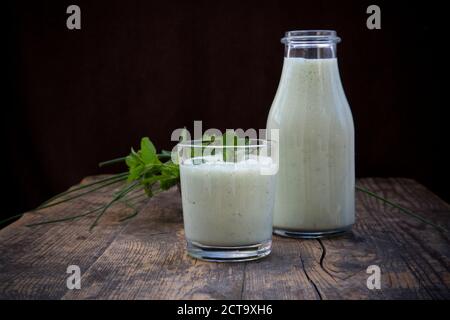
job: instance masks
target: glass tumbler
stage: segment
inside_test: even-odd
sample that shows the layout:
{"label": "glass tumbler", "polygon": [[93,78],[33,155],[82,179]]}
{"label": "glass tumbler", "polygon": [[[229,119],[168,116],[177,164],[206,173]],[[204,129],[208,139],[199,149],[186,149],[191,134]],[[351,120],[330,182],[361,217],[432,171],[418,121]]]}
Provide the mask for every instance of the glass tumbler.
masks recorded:
{"label": "glass tumbler", "polygon": [[275,142],[259,139],[236,139],[230,144],[224,144],[222,138],[215,141],[208,141],[194,140],[179,143],[177,147],[180,170],[183,213],[185,234],[187,242],[187,253],[194,258],[211,261],[244,261],[258,259],[268,255],[271,250],[275,181],[278,167],[273,146]]}

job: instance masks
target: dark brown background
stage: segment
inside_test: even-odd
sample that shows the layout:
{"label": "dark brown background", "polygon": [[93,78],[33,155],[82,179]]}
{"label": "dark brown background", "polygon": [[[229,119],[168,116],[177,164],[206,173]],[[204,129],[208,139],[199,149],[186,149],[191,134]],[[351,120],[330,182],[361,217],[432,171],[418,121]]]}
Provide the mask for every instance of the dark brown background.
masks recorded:
{"label": "dark brown background", "polygon": [[[0,214],[5,217],[32,208],[50,196],[78,182],[82,177],[103,172],[97,168],[97,162],[127,154],[131,145],[137,145],[141,136],[147,135],[161,148],[171,148],[170,133],[177,127],[191,127],[194,120],[204,120],[204,127],[231,128],[263,128],[279,79],[282,65],[283,47],[279,41],[284,31],[295,29],[336,29],[343,40],[338,51],[342,79],[353,113],[356,129],[356,160],[358,176],[401,176],[417,179],[449,202],[450,193],[447,181],[449,159],[443,154],[449,143],[444,115],[443,83],[437,80],[445,64],[444,38],[439,37],[444,9],[437,2],[419,6],[411,2],[379,3],[382,13],[382,30],[368,30],[365,26],[369,1],[111,1],[72,1],[20,1],[11,3],[2,11],[9,16],[4,50],[9,56],[6,64],[7,92],[2,106],[3,154],[5,183],[8,189],[3,195],[6,206]],[[74,32],[66,28],[66,7],[71,4],[79,4],[82,12],[82,29]]]}

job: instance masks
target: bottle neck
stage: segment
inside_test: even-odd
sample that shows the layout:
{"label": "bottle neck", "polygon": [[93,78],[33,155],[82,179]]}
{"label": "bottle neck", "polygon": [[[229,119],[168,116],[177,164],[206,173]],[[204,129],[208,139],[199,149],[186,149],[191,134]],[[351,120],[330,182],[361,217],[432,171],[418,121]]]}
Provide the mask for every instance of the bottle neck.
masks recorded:
{"label": "bottle neck", "polygon": [[337,48],[335,43],[316,45],[312,46],[298,45],[291,43],[285,43],[285,49],[284,56],[287,58],[293,58],[316,59],[323,59],[336,58],[336,52]]}
{"label": "bottle neck", "polygon": [[285,33],[285,37],[281,39],[281,42],[285,44],[285,57],[290,58],[321,59],[325,59],[336,58],[336,46],[341,40],[337,35],[335,30],[295,30],[293,31],[289,31]]}

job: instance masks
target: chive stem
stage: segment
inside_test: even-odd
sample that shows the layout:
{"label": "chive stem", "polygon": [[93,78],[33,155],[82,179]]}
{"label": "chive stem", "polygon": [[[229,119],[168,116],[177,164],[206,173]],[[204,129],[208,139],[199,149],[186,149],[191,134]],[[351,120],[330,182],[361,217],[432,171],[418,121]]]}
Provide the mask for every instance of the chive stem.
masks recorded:
{"label": "chive stem", "polygon": [[101,185],[89,190],[85,192],[80,193],[71,197],[67,198],[66,199],[51,203],[39,207],[32,211],[38,211],[47,208],[52,207],[65,202],[78,198],[87,194],[105,187],[126,180],[126,177],[117,177],[117,179]]}
{"label": "chive stem", "polygon": [[384,198],[380,196],[375,193],[368,190],[362,187],[356,186],[355,188],[359,191],[360,191],[369,195],[383,202],[388,204],[393,207],[396,208],[401,211],[401,212],[413,217],[427,224],[432,226],[437,229],[445,233],[448,233],[449,231],[443,227],[430,221],[424,217],[420,215],[415,213],[408,209],[398,204]]}
{"label": "chive stem", "polygon": [[97,165],[100,167],[103,167],[109,165],[122,162],[126,160],[126,157],[122,157],[114,159],[101,162]]}
{"label": "chive stem", "polygon": [[117,201],[123,197],[128,193],[138,186],[138,182],[136,181],[128,186],[124,187],[121,192],[114,197],[101,211],[97,216],[96,218],[90,227],[90,232],[97,225],[100,219],[104,214],[107,210],[110,207]]}
{"label": "chive stem", "polygon": [[94,209],[82,214],[71,216],[58,219],[48,220],[46,220],[39,222],[26,225],[26,226],[31,227],[46,224],[61,222],[66,221],[72,221],[79,218],[84,217],[88,215],[97,211],[101,210],[105,205],[104,205]]}
{"label": "chive stem", "polygon": [[52,197],[41,204],[38,208],[38,209],[43,207],[50,202],[63,196],[95,185],[117,179],[117,178],[121,177],[125,177],[128,173],[129,172],[125,172],[114,175],[114,176],[102,179],[89,183],[78,186],[58,194]]}

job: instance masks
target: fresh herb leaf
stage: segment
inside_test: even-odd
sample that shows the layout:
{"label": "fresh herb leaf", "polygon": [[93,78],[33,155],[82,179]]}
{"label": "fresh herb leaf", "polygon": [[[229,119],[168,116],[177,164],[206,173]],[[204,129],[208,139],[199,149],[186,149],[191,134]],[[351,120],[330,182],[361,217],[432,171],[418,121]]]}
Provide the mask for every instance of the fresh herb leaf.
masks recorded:
{"label": "fresh herb leaf", "polygon": [[157,164],[161,163],[157,156],[156,149],[153,144],[148,137],[145,137],[141,139],[141,148],[140,152],[141,158],[145,165],[152,164]]}

